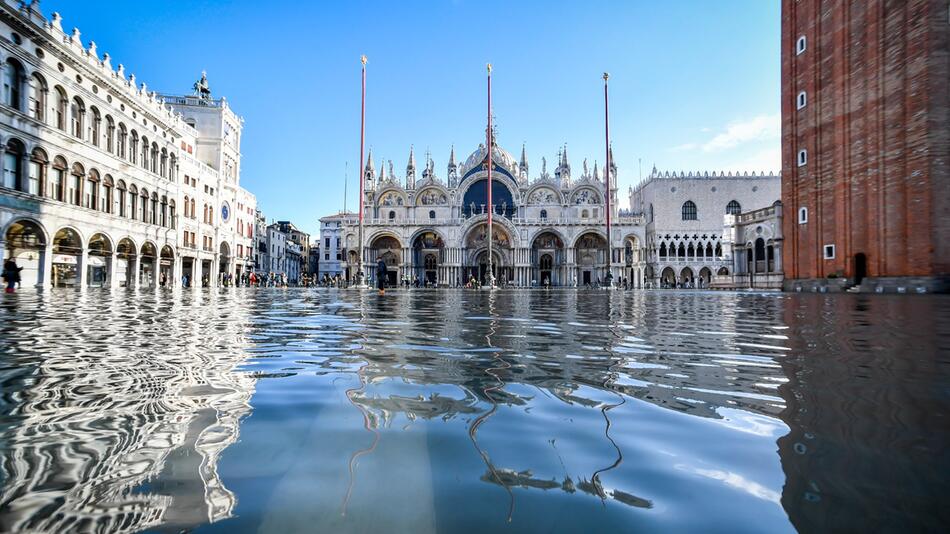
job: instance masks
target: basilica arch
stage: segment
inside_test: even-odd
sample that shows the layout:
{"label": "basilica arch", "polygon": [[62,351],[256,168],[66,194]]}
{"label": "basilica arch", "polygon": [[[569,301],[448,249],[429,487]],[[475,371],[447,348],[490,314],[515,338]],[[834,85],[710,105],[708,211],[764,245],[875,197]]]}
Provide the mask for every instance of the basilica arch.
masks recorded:
{"label": "basilica arch", "polygon": [[436,285],[444,282],[446,277],[443,270],[445,241],[439,233],[431,229],[424,229],[417,232],[411,240],[412,254],[412,278],[419,280],[420,284],[429,285]]}
{"label": "basilica arch", "polygon": [[377,275],[377,263],[381,258],[387,266],[386,283],[391,286],[396,286],[402,270],[406,267],[406,257],[407,252],[401,241],[393,234],[384,232],[374,236],[369,242],[369,265],[365,268],[374,281]]}
{"label": "basilica arch", "polygon": [[[464,256],[465,261],[463,270],[467,281],[473,277],[484,284],[487,280],[488,264],[488,251],[487,220],[472,225],[465,234],[464,242],[465,252]],[[495,278],[500,283],[513,280],[513,245],[512,233],[504,224],[493,221],[492,228],[492,265]]]}
{"label": "basilica arch", "polygon": [[531,251],[532,271],[532,282],[542,286],[561,286],[567,284],[567,259],[563,236],[554,229],[545,229],[538,233],[532,241]]}
{"label": "basilica arch", "polygon": [[587,230],[578,236],[573,245],[573,250],[576,268],[575,279],[578,286],[604,284],[608,270],[608,250],[606,237],[598,230]]}

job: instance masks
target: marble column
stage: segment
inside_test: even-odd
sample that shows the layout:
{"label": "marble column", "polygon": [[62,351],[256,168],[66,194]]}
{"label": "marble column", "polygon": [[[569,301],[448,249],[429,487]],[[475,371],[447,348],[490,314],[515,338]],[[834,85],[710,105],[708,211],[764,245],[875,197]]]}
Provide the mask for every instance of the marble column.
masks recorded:
{"label": "marble column", "polygon": [[108,279],[109,281],[108,286],[114,289],[119,287],[119,278],[117,275],[118,257],[116,252],[113,252],[109,259]]}
{"label": "marble column", "polygon": [[83,249],[81,254],[79,260],[77,268],[78,279],[78,283],[81,288],[85,288],[88,282],[88,250]]}

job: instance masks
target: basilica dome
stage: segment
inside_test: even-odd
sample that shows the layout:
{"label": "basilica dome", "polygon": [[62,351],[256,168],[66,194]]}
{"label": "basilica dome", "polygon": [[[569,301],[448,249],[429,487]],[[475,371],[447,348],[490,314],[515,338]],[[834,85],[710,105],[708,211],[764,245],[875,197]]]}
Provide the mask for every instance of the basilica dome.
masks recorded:
{"label": "basilica dome", "polygon": [[[501,167],[508,171],[509,175],[513,176],[517,175],[518,164],[516,159],[506,150],[495,144],[492,148],[492,163],[496,166]],[[477,150],[470,155],[460,167],[460,176],[466,177],[470,171],[483,163],[487,156],[487,149],[484,144],[480,144]]]}

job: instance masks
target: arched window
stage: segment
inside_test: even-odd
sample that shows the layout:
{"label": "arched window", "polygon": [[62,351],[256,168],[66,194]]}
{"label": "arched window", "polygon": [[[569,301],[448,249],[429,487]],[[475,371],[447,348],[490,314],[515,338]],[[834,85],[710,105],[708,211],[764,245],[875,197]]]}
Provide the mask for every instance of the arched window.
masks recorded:
{"label": "arched window", "polygon": [[808,212],[807,207],[802,207],[799,209],[798,216],[798,223],[800,224],[804,224],[808,222]]}
{"label": "arched window", "polygon": [[664,258],[666,258],[667,254],[667,248],[665,243],[661,243],[661,245],[659,249],[659,257]]}
{"label": "arched window", "polygon": [[87,175],[86,180],[84,207],[95,210],[98,208],[99,193],[98,189],[100,180],[98,172],[95,169],[91,169]]}
{"label": "arched window", "polygon": [[159,214],[160,218],[159,222],[160,226],[164,227],[168,226],[167,214],[168,206],[168,201],[166,196],[162,196],[160,203],[160,212]]}
{"label": "arched window", "polygon": [[160,168],[159,173],[162,177],[169,178],[171,177],[168,173],[168,152],[164,147],[161,151],[160,164]]}
{"label": "arched window", "polygon": [[697,208],[694,202],[687,200],[682,206],[682,220],[687,221],[693,220],[697,220]]}
{"label": "arched window", "polygon": [[429,213],[429,219],[434,219],[436,218],[436,214],[434,210],[430,210]]}
{"label": "arched window", "polygon": [[149,223],[152,218],[151,213],[149,200],[149,196],[146,190],[142,189],[140,192],[141,214],[141,221],[144,223]]}
{"label": "arched window", "polygon": [[82,206],[82,183],[85,172],[83,166],[78,162],[73,164],[69,179],[67,186],[68,197],[68,202],[77,206]]}
{"label": "arched window", "polygon": [[137,156],[139,141],[138,133],[134,129],[130,131],[129,138],[130,139],[129,146],[128,155],[130,163],[136,164],[138,156]]}
{"label": "arched window", "polygon": [[583,218],[585,219],[589,217],[589,213],[588,210],[584,209],[581,213],[581,218]]}
{"label": "arched window", "polygon": [[129,200],[129,209],[128,216],[130,219],[137,220],[138,218],[138,192],[137,188],[134,184],[130,184],[128,192]]}
{"label": "arched window", "polygon": [[71,126],[71,132],[74,137],[82,139],[85,120],[85,107],[83,101],[78,96],[73,98],[70,108]]}
{"label": "arched window", "polygon": [[29,112],[31,117],[39,121],[44,121],[48,89],[45,79],[38,73],[31,75],[29,86]]}
{"label": "arched window", "polygon": [[649,220],[650,222],[654,221],[654,207],[652,203],[650,203],[649,206]]}
{"label": "arched window", "polygon": [[55,127],[63,131],[66,131],[67,123],[68,99],[64,89],[59,86],[55,87],[57,101],[56,102],[56,106]]}
{"label": "arched window", "polygon": [[732,215],[739,215],[741,212],[741,205],[737,200],[733,200],[728,203],[726,209],[726,213]]}
{"label": "arched window", "polygon": [[144,169],[148,170],[149,166],[148,162],[149,158],[149,151],[150,147],[148,139],[143,135],[141,139],[141,164]]}
{"label": "arched window", "polygon": [[545,220],[547,219],[548,215],[547,216],[547,212],[545,209],[541,209],[543,210],[540,210],[540,219]]}
{"label": "arched window", "polygon": [[192,197],[190,206],[191,218],[194,219],[196,218],[196,202],[194,198],[193,199]]}
{"label": "arched window", "polygon": [[21,85],[23,78],[23,69],[19,62],[14,59],[10,58],[2,65],[3,104],[22,112],[21,91]]}
{"label": "arched window", "polygon": [[685,247],[683,243],[680,243],[677,250],[677,256],[680,258],[685,258],[686,256],[686,251]]}
{"label": "arched window", "polygon": [[187,218],[189,215],[189,196],[185,195],[184,198],[184,216]]}
{"label": "arched window", "polygon": [[174,199],[169,200],[168,214],[169,220],[169,225],[171,229],[175,229],[177,225],[176,224],[176,205]]}
{"label": "arched window", "polygon": [[118,126],[118,135],[116,141],[116,155],[121,158],[126,158],[127,136],[128,134],[125,124],[120,122]]}
{"label": "arched window", "polygon": [[390,220],[394,220],[396,216],[396,215],[395,211],[389,211],[388,218]]}
{"label": "arched window", "polygon": [[101,116],[99,110],[94,106],[90,108],[91,113],[90,136],[90,140],[93,145],[97,147],[100,146],[100,137],[101,129],[100,131]]}
{"label": "arched window", "polygon": [[24,146],[19,140],[11,139],[8,142],[4,150],[3,158],[2,181],[2,186],[9,189],[17,189],[21,187],[22,165]]}
{"label": "arched window", "polygon": [[32,153],[28,163],[27,184],[26,192],[33,195],[42,195],[42,188],[46,181],[46,172],[48,160],[46,153],[41,148],[35,148]]}
{"label": "arched window", "polygon": [[58,156],[53,160],[52,171],[49,182],[47,185],[47,197],[59,201],[64,201],[64,188],[66,181],[67,168],[68,166],[64,158]]}
{"label": "arched window", "polygon": [[128,212],[126,206],[127,199],[127,195],[126,186],[123,180],[119,180],[116,185],[116,202],[118,206],[118,215],[121,217],[126,217]]}
{"label": "arched window", "polygon": [[109,175],[105,175],[102,182],[101,192],[100,211],[107,213],[113,213],[113,178]]}
{"label": "arched window", "polygon": [[114,154],[115,152],[115,136],[116,128],[115,123],[112,117],[106,114],[106,128],[105,147],[108,152]]}
{"label": "arched window", "polygon": [[157,143],[153,142],[151,147],[150,162],[150,167],[151,172],[155,173],[159,172],[158,171],[159,149]]}
{"label": "arched window", "polygon": [[168,176],[170,180],[175,181],[177,180],[177,157],[173,154],[170,155],[170,160]]}

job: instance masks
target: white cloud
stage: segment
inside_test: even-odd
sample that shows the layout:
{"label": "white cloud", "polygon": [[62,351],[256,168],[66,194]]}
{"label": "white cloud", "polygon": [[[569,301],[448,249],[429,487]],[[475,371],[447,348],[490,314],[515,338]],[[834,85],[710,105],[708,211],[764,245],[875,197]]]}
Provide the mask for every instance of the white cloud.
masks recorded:
{"label": "white cloud", "polygon": [[746,121],[739,121],[729,124],[724,131],[718,134],[702,146],[703,152],[714,152],[733,148],[741,144],[753,141],[759,141],[778,138],[781,132],[781,117],[779,113],[772,115],[760,115]]}
{"label": "white cloud", "polygon": [[780,145],[753,153],[746,157],[730,163],[722,167],[724,170],[739,171],[754,171],[759,172],[764,171],[781,172],[781,150]]}

